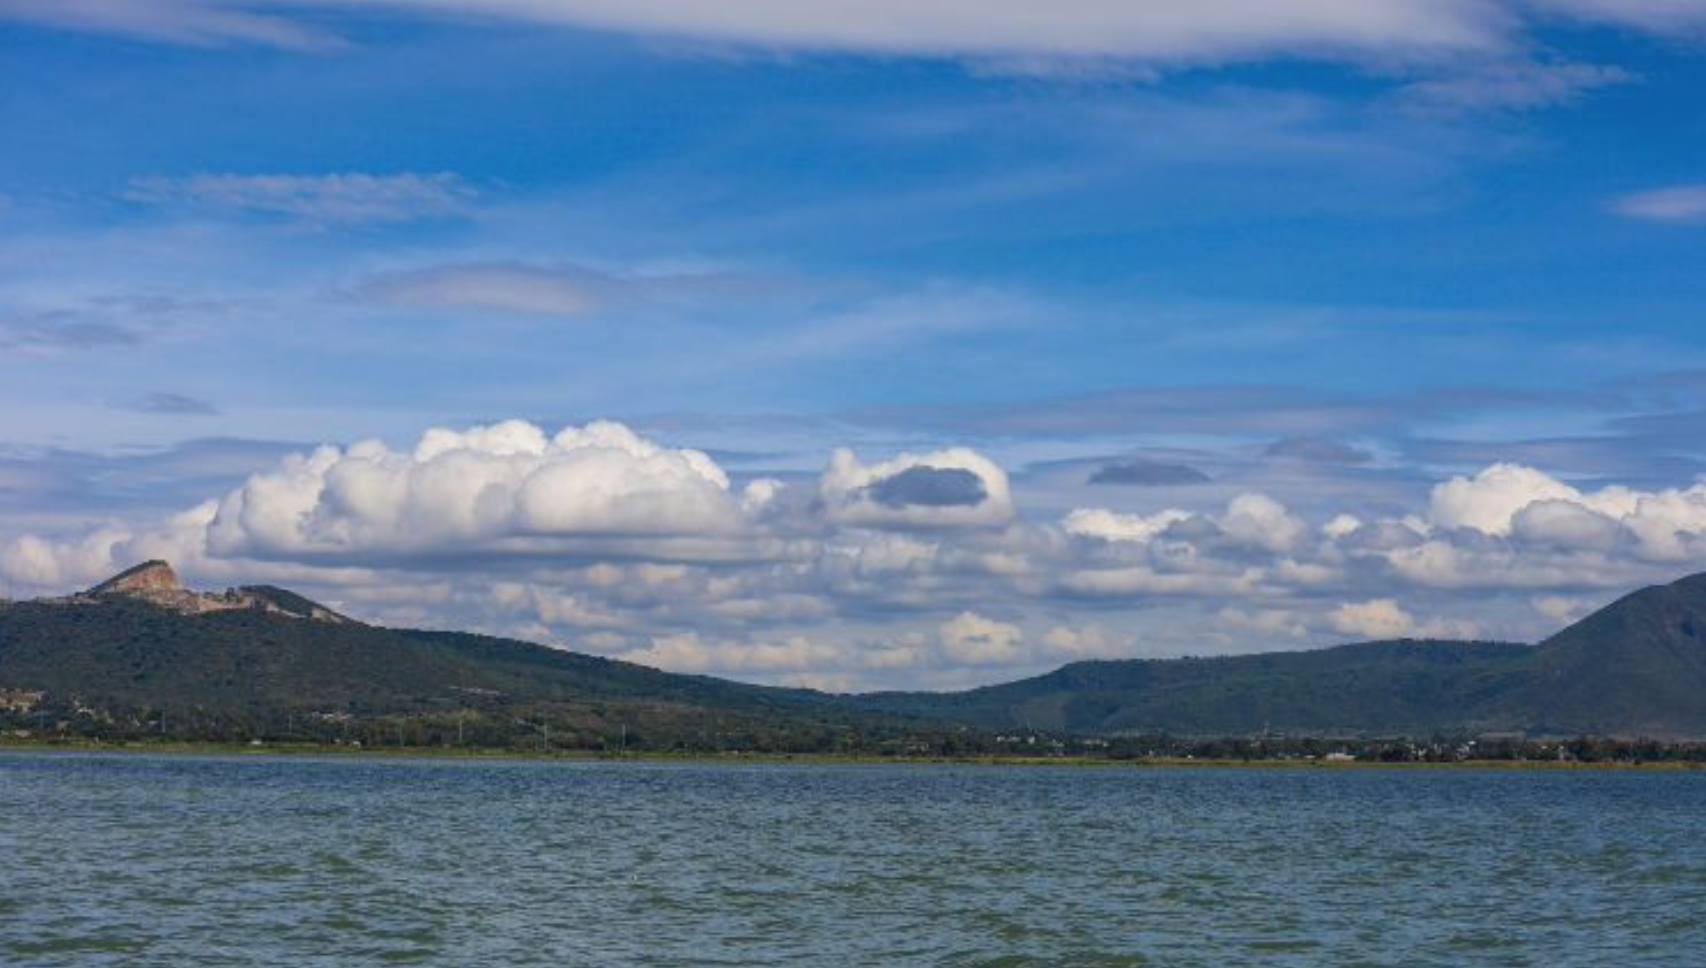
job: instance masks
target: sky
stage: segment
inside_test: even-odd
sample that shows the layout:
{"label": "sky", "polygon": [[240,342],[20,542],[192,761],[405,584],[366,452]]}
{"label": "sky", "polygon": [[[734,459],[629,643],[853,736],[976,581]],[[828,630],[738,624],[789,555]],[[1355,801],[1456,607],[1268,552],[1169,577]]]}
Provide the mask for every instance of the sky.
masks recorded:
{"label": "sky", "polygon": [[146,558],[169,558],[194,586],[280,583],[374,623],[483,630],[683,671],[832,689],[953,688],[1012,679],[1082,659],[1249,653],[1406,635],[1535,641],[1630,589],[1706,569],[1706,16],[1706,0],[1054,0],[750,0],[0,0],[0,596],[63,595]]}

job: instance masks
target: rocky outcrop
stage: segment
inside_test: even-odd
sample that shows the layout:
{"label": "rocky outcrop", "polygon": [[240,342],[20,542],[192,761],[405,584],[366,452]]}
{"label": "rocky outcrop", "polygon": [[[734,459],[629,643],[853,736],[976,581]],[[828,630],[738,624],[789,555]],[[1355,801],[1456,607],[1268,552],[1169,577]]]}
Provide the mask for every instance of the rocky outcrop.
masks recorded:
{"label": "rocky outcrop", "polygon": [[124,594],[142,597],[153,595],[169,595],[186,591],[169,563],[161,560],[151,560],[128,569],[97,585],[87,593],[93,595]]}
{"label": "rocky outcrop", "polygon": [[70,603],[97,601],[118,597],[137,600],[181,614],[192,615],[248,609],[256,610],[291,618],[340,624],[353,622],[347,617],[299,595],[267,586],[232,588],[220,593],[201,593],[185,588],[169,562],[154,560],[132,567],[80,594],[61,600]]}

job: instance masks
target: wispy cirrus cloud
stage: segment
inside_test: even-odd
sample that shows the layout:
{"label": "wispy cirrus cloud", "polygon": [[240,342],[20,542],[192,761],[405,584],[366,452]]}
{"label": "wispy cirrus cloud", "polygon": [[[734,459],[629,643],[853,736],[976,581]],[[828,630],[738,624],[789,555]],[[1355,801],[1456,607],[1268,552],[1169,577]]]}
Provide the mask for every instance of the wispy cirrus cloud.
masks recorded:
{"label": "wispy cirrus cloud", "polygon": [[242,43],[296,50],[321,50],[341,48],[346,43],[336,35],[278,12],[265,11],[266,4],[221,3],[216,0],[144,0],[140,2],[115,2],[111,0],[55,0],[49,4],[29,0],[0,0],[0,18],[66,29],[118,34],[152,41],[193,46],[214,46]]}
{"label": "wispy cirrus cloud", "polygon": [[237,304],[227,300],[179,297],[149,293],[123,293],[60,298],[49,302],[39,297],[10,306],[0,298],[0,355],[45,357],[138,344],[153,340],[194,321],[203,321],[230,313]]}
{"label": "wispy cirrus cloud", "polygon": [[[1500,5],[1482,0],[1296,0],[1282,8],[1262,0],[1214,0],[1188,5],[1067,0],[1043,8],[1018,0],[883,0],[756,0],[728,6],[677,0],[325,0],[328,7],[379,8],[439,16],[456,15],[775,48],[933,55],[1042,55],[1137,58],[1170,61],[1248,57],[1303,50],[1359,55],[1479,48],[1498,43],[1504,19]],[[53,4],[0,0],[0,16],[69,28],[106,31],[182,43],[255,43],[306,48],[326,42],[323,32],[300,24],[293,5],[275,0],[133,0],[127,3],[79,0]]]}
{"label": "wispy cirrus cloud", "polygon": [[[763,48],[972,58],[1022,63],[1032,70],[1051,59],[1187,63],[1249,61],[1279,56],[1357,61],[1430,60],[1519,47],[1530,24],[1566,21],[1613,25],[1663,33],[1696,30],[1706,18],[1693,0],[1295,0],[1282,4],[1258,0],[1205,0],[1192,4],[1066,0],[1043,6],[1021,0],[754,0],[738,4],[707,4],[686,0],[321,0],[320,8],[368,9],[490,22],[494,19]],[[250,43],[292,48],[324,47],[339,42],[316,23],[304,22],[297,4],[285,0],[63,0],[50,4],[19,0],[0,0],[0,17],[64,28],[110,32],[185,44]]]}
{"label": "wispy cirrus cloud", "polygon": [[186,177],[151,176],[134,179],[125,194],[127,200],[144,204],[249,213],[332,224],[405,222],[465,215],[478,192],[459,176],[449,172],[378,174],[353,172],[311,175],[277,174],[198,174]]}
{"label": "wispy cirrus cloud", "polygon": [[165,392],[156,392],[114,403],[115,409],[144,413],[177,416],[214,416],[220,413],[219,409],[207,401],[179,393]]}
{"label": "wispy cirrus cloud", "polygon": [[490,262],[440,265],[377,274],[357,284],[351,295],[367,301],[409,308],[488,311],[533,316],[580,316],[615,307],[648,304],[676,304],[698,300],[749,297],[772,293],[779,288],[752,277],[721,271],[615,273],[571,263]]}
{"label": "wispy cirrus cloud", "polygon": [[108,320],[86,318],[70,311],[47,311],[0,316],[0,354],[29,356],[54,355],[68,351],[128,345],[139,342],[143,337],[136,329]]}
{"label": "wispy cirrus cloud", "polygon": [[1565,17],[1587,22],[1608,22],[1652,31],[1673,32],[1706,29],[1706,7],[1695,0],[1521,0],[1513,6],[1543,15]]}
{"label": "wispy cirrus cloud", "polygon": [[1621,67],[1582,63],[1541,63],[1519,60],[1488,63],[1407,83],[1398,96],[1403,104],[1422,113],[1454,114],[1480,112],[1515,112],[1569,104],[1598,89],[1635,82],[1639,76]]}
{"label": "wispy cirrus cloud", "polygon": [[1626,217],[1655,222],[1690,223],[1706,222],[1706,183],[1675,186],[1630,194],[1615,200],[1611,206],[1613,211]]}

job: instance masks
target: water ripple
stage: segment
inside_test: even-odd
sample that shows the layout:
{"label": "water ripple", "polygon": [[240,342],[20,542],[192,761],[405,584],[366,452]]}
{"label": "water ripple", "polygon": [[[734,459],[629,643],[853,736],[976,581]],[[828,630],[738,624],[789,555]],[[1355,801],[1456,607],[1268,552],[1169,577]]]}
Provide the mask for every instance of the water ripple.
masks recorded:
{"label": "water ripple", "polygon": [[0,963],[9,966],[332,966],[386,964],[709,968],[713,966],[1216,966],[1695,966],[1706,947],[1706,776],[1248,770],[1035,770],[990,768],[563,764],[5,754],[0,765]]}

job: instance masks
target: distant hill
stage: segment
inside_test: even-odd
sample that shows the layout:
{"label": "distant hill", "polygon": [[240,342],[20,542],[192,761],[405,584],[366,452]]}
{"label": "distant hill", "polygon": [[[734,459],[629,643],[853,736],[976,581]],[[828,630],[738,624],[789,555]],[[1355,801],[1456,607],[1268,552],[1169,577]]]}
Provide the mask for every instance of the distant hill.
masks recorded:
{"label": "distant hill", "polygon": [[210,594],[185,590],[164,562],[150,562],[76,596],[0,604],[0,699],[0,709],[53,702],[112,724],[176,723],[188,731],[252,730],[277,722],[329,724],[402,717],[440,730],[473,722],[501,732],[550,725],[590,743],[641,730],[652,745],[703,744],[724,731],[814,749],[836,745],[841,730],[863,742],[919,730],[1047,731],[1101,735],[1159,732],[1193,735],[1414,735],[1463,732],[1706,738],[1706,575],[1632,594],[1538,645],[1433,641],[1371,642],[1321,650],[1202,659],[1079,662],[1039,677],[956,693],[885,693],[843,697],[684,675],[512,640],[461,633],[389,629],[360,623],[286,590],[257,585]]}
{"label": "distant hill", "polygon": [[251,586],[211,595],[184,590],[166,563],[152,561],[75,596],[0,604],[0,692],[39,693],[116,718],[168,716],[168,722],[228,725],[391,716],[428,717],[475,710],[495,722],[522,719],[555,720],[596,734],[643,727],[654,735],[706,729],[779,733],[831,724],[892,718],[836,705],[822,694],[662,672],[648,667],[510,640],[463,633],[388,629],[357,622],[282,588]]}
{"label": "distant hill", "polygon": [[1382,641],[1319,650],[1203,659],[1097,661],[1072,664],[1044,676],[958,693],[889,693],[860,698],[865,708],[954,721],[996,730],[1030,728],[1100,734],[1159,731],[1228,736],[1270,731],[1294,734],[1421,734],[1458,731],[1569,735],[1641,736],[1670,739],[1706,737],[1706,574],[1631,594],[1535,646],[1488,642]]}
{"label": "distant hill", "polygon": [[1629,735],[1706,737],[1706,573],[1635,592],[1547,639],[1528,656],[1517,687],[1488,706],[1490,716],[1560,731]]}
{"label": "distant hill", "polygon": [[1478,721],[1470,697],[1503,691],[1533,648],[1526,645],[1429,641],[1391,641],[1356,644],[1321,650],[1200,659],[1091,661],[1072,664],[1043,676],[956,693],[887,693],[860,698],[867,708],[962,722],[993,730],[1030,729],[1103,734],[1145,732],[1240,735],[1270,731],[1324,735],[1352,733],[1425,733],[1496,725]]}

